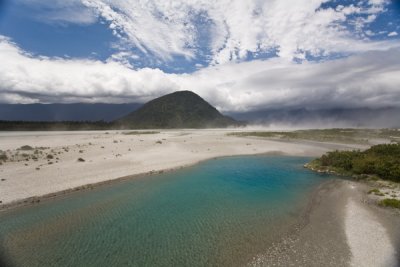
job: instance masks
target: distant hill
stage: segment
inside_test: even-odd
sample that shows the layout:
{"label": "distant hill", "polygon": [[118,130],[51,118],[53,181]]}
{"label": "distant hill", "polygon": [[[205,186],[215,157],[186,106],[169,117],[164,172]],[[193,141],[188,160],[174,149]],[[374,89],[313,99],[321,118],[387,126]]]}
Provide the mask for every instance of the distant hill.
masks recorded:
{"label": "distant hill", "polygon": [[113,121],[126,115],[140,107],[142,104],[131,103],[129,104],[114,104],[96,103],[92,104],[88,103],[76,103],[72,104],[0,104],[0,120],[11,121],[44,121],[48,122],[63,121],[98,121],[102,120],[108,122]]}
{"label": "distant hill", "polygon": [[139,109],[116,121],[116,124],[123,127],[134,128],[140,128],[144,129],[149,128],[221,128],[229,126],[241,125],[240,123],[229,117],[223,115],[215,108],[195,93],[188,91],[179,91],[155,99],[145,104]]}

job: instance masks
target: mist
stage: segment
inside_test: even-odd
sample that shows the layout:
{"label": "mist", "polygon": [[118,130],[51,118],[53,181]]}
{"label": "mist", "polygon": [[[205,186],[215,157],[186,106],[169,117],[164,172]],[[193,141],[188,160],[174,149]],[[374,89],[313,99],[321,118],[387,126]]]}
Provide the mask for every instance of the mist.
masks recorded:
{"label": "mist", "polygon": [[265,110],[243,113],[233,113],[227,114],[240,121],[246,121],[249,127],[255,129],[260,128],[274,130],[310,129],[343,128],[400,128],[400,108],[384,108],[378,109],[361,108],[357,109],[333,109],[317,110],[299,109]]}

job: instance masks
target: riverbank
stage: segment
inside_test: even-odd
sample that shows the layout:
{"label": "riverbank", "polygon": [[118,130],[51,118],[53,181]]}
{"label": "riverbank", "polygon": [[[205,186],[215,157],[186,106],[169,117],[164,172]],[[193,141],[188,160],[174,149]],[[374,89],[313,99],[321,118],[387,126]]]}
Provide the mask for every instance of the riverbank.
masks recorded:
{"label": "riverbank", "polygon": [[256,256],[250,266],[360,266],[373,267],[377,266],[392,267],[400,266],[400,257],[399,253],[400,243],[400,231],[397,227],[400,223],[400,216],[390,210],[379,208],[366,200],[366,192],[369,187],[361,183],[337,179],[322,184],[314,191],[304,216],[293,232],[283,238],[263,254]]}
{"label": "riverbank", "polygon": [[251,137],[244,137],[226,136],[233,130],[226,129],[222,130],[179,130],[143,132],[138,131],[58,132],[0,132],[0,148],[8,158],[0,167],[0,208],[7,208],[17,205],[35,203],[42,198],[47,198],[65,194],[72,191],[90,188],[97,184],[105,183],[118,179],[150,174],[176,169],[195,164],[201,161],[218,157],[269,153],[285,155],[317,157],[328,151],[335,149],[346,149],[361,148],[358,145],[323,143],[305,141],[287,142],[269,140]]}
{"label": "riverbank", "polygon": [[[317,157],[330,150],[360,148],[339,144],[328,144],[306,141],[286,142],[247,137],[236,137],[226,136],[227,130],[181,130],[179,131],[145,132],[110,132],[40,133],[2,134],[2,151],[6,150],[12,157],[0,167],[1,182],[0,196],[8,196],[8,202],[1,203],[3,209],[24,205],[30,205],[83,190],[90,190],[103,185],[156,173],[175,170],[207,159],[228,156],[258,154],[272,154]],[[320,185],[314,192],[309,205],[292,232],[285,236],[265,252],[254,258],[252,265],[259,266],[271,265],[278,266],[300,265],[313,266],[397,266],[399,262],[398,249],[400,245],[400,217],[390,210],[377,207],[371,198],[376,196],[368,193],[370,186],[362,183],[337,179]],[[21,158],[23,153],[37,156],[37,160]],[[23,150],[22,146],[29,146],[33,149]],[[17,199],[16,196],[29,196]],[[80,157],[85,161],[77,161]],[[119,175],[128,171],[127,175]],[[48,155],[54,156],[49,160]],[[36,154],[36,150],[43,152]]]}

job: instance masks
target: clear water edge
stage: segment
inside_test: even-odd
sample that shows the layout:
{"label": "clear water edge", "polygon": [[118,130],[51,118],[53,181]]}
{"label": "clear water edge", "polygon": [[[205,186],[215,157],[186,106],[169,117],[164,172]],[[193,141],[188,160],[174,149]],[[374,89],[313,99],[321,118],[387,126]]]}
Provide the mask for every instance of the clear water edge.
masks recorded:
{"label": "clear water edge", "polygon": [[310,159],[302,157],[248,156],[222,158],[203,162],[194,166],[173,172],[124,181],[100,187],[94,190],[72,195],[27,208],[15,209],[0,215],[0,237],[4,262],[11,266],[51,266],[207,266],[211,265],[226,266],[242,266],[267,249],[269,245],[287,232],[306,207],[309,192],[322,182],[330,178],[305,170],[302,166]]}

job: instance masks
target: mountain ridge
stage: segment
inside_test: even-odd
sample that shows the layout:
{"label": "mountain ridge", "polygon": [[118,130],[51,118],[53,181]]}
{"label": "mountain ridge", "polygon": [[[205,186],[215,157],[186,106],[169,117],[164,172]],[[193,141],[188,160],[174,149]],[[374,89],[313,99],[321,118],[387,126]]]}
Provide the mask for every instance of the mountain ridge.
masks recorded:
{"label": "mountain ridge", "polygon": [[115,121],[116,124],[125,127],[146,129],[153,128],[222,128],[230,126],[238,126],[242,124],[230,117],[222,115],[218,110],[198,95],[190,91],[177,91],[152,100],[148,102],[135,111]]}
{"label": "mountain ridge", "polygon": [[103,121],[110,122],[130,113],[142,106],[142,104],[136,103],[113,104],[105,103],[71,103],[67,104],[57,103],[49,104],[35,103],[33,104],[0,104],[0,120],[9,121],[14,121],[41,122],[45,121],[49,122],[66,121]]}

